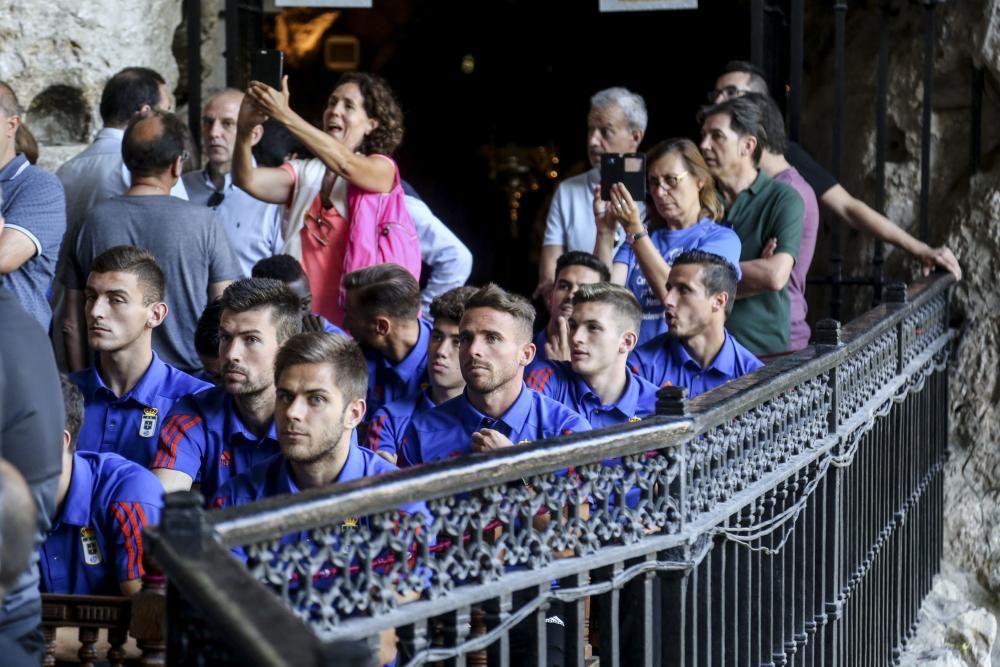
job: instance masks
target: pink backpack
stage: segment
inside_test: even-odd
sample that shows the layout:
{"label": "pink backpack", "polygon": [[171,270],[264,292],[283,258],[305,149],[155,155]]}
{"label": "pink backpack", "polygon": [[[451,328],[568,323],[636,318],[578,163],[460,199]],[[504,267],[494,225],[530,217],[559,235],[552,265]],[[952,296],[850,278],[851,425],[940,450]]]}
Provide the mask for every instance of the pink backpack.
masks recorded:
{"label": "pink backpack", "polygon": [[389,193],[373,193],[349,186],[347,190],[347,203],[350,214],[349,236],[344,259],[344,274],[380,263],[395,263],[405,268],[419,281],[421,269],[421,258],[419,240],[412,220],[405,206],[404,192],[401,186],[398,168],[393,161],[395,173],[393,187]]}

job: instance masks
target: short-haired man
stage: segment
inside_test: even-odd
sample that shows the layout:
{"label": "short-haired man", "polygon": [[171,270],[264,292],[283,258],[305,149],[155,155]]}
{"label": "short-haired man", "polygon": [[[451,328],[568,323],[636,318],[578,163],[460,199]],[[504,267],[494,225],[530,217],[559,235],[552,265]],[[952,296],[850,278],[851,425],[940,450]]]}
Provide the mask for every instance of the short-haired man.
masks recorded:
{"label": "short-haired man", "polygon": [[532,370],[525,379],[528,386],[562,403],[587,419],[594,428],[636,421],[655,413],[657,386],[633,374],[627,367],[628,356],[635,349],[642,320],[642,308],[630,289],[605,282],[580,286],[573,298],[573,312],[569,319],[571,361],[548,362]]}
{"label": "short-haired man", "polygon": [[84,396],[86,416],[75,447],[80,452],[112,452],[147,468],[157,448],[158,425],[179,398],[205,390],[211,385],[177,369],[162,361],[152,348],[152,333],[168,316],[168,309],[164,299],[165,279],[152,254],[133,246],[115,246],[95,258],[84,289],[88,347],[97,353],[97,365],[70,375]]}
{"label": "short-haired man", "polygon": [[788,142],[785,134],[784,119],[776,104],[769,96],[758,93],[747,93],[744,98],[757,105],[761,110],[763,132],[760,137],[763,147],[759,165],[761,170],[776,181],[792,187],[803,199],[804,211],[802,237],[796,262],[788,283],[791,316],[790,348],[793,352],[809,345],[810,328],[806,321],[807,305],[805,295],[807,276],[814,254],[819,224],[819,211],[815,193],[799,172],[785,158]]}
{"label": "short-haired man", "polygon": [[22,111],[14,91],[0,80],[0,218],[5,222],[0,227],[0,285],[14,293],[26,311],[36,319],[47,332],[53,315],[48,300],[48,292],[54,277],[61,242],[66,229],[66,210],[62,187],[57,178],[50,173],[29,163],[28,158],[16,149],[16,135],[21,122]]}
{"label": "short-haired man", "polygon": [[179,179],[185,157],[185,129],[180,119],[172,114],[154,111],[147,115],[134,118],[127,127],[122,150],[125,162],[133,174],[132,185],[127,194],[98,203],[89,213],[76,240],[71,269],[62,276],[67,291],[63,330],[65,335],[68,366],[74,371],[85,367],[86,341],[83,332],[82,292],[94,258],[109,248],[118,245],[142,245],[153,255],[164,272],[167,283],[167,300],[172,316],[154,332],[153,346],[163,360],[184,371],[195,371],[201,367],[191,338],[198,319],[207,303],[220,295],[227,285],[242,274],[229,239],[208,208],[169,196],[170,187]]}
{"label": "short-haired man", "polygon": [[[599,91],[591,98],[587,124],[587,148],[590,170],[561,182],[553,197],[548,214],[539,269],[539,287],[535,294],[544,294],[556,278],[556,261],[563,253],[576,250],[590,252],[594,249],[597,231],[593,210],[594,191],[599,182],[601,154],[610,153],[632,153],[638,149],[646,129],[648,117],[645,102],[641,96],[622,87],[614,87]],[[625,237],[619,229],[615,245],[616,250]]]}
{"label": "short-haired man", "polygon": [[275,357],[282,344],[301,330],[300,302],[282,282],[270,279],[251,278],[237,281],[228,287],[222,297],[219,352],[223,385],[180,400],[174,405],[161,429],[157,452],[150,467],[160,479],[166,491],[187,490],[197,481],[204,498],[211,500],[225,481],[265,461],[279,451],[273,419],[275,402],[274,369]]}
{"label": "short-haired man", "polygon": [[464,393],[413,418],[399,447],[403,465],[415,465],[466,454],[472,451],[490,451],[517,443],[528,442],[591,429],[585,419],[561,404],[524,386],[524,369],[532,360],[535,350],[531,335],[535,311],[524,297],[508,293],[492,283],[479,290],[468,299],[460,326],[459,359],[466,388]]}
{"label": "short-haired man", "polygon": [[358,270],[344,276],[342,284],[346,291],[346,302],[344,326],[361,346],[368,361],[368,380],[367,407],[372,415],[381,405],[415,393],[427,379],[427,348],[430,337],[431,324],[419,317],[420,297],[419,283],[404,267],[394,264],[381,264]]}
{"label": "short-haired man", "polygon": [[290,255],[280,254],[258,260],[251,269],[251,277],[272,278],[283,281],[301,300],[303,315],[303,331],[323,331],[340,335],[348,335],[343,330],[321,315],[311,312],[312,294],[310,283],[299,261]]}
{"label": "short-haired man", "polygon": [[63,377],[63,391],[66,414],[62,471],[53,526],[43,546],[40,559],[41,587],[42,592],[85,595],[133,595],[141,589],[143,571],[142,532],[147,525],[159,523],[163,490],[156,477],[145,468],[112,453],[80,452],[76,450],[76,439],[84,419],[83,397],[75,385]]}
{"label": "short-haired man", "polygon": [[551,289],[546,296],[549,319],[547,326],[535,335],[536,361],[570,360],[570,350],[568,322],[573,310],[573,297],[580,286],[610,281],[610,273],[607,265],[590,252],[570,251],[560,256],[556,263],[555,279]]}
{"label": "short-haired man", "polygon": [[465,386],[458,357],[459,343],[459,327],[465,308],[466,301],[478,290],[474,287],[465,286],[451,289],[433,301],[430,310],[433,323],[428,348],[428,383],[412,394],[383,405],[374,411],[367,434],[367,446],[392,462],[396,461],[399,443],[409,422],[414,416],[461,394]]}
{"label": "short-haired man", "polygon": [[669,328],[667,333],[653,339],[635,350],[628,360],[634,372],[657,386],[685,386],[691,398],[761,367],[762,363],[725,329],[726,315],[732,308],[737,284],[735,268],[722,257],[701,251],[687,251],[676,258],[667,284],[666,315]]}
{"label": "short-haired man", "polygon": [[[720,191],[726,203],[726,219],[740,238],[741,244],[739,294],[727,324],[729,331],[745,346],[757,355],[783,353],[790,350],[790,303],[787,286],[801,243],[804,207],[801,197],[789,186],[776,182],[757,167],[763,147],[759,137],[763,134],[760,109],[750,101],[738,97],[701,110],[697,116],[702,129],[701,151],[709,168],[717,178]],[[764,250],[773,238],[773,251],[765,255]]]}
{"label": "short-haired man", "polygon": [[[961,267],[951,250],[945,246],[934,248],[916,239],[890,220],[850,194],[834,177],[822,167],[797,143],[790,141],[784,154],[790,164],[795,167],[813,190],[820,203],[830,211],[853,227],[864,231],[879,239],[902,249],[916,258],[921,264],[925,275],[935,266],[950,272],[960,281],[962,274]],[[711,101],[715,103],[750,92],[769,94],[768,85],[760,69],[745,61],[732,61],[724,67],[710,96]]]}
{"label": "short-haired man", "polygon": [[[202,145],[208,161],[203,169],[184,174],[183,182],[191,202],[211,208],[215,213],[217,219],[225,228],[232,243],[232,247],[245,275],[249,275],[256,261],[280,253],[284,243],[281,230],[280,207],[254,198],[233,183],[231,173],[232,155],[235,144],[238,112],[244,96],[244,92],[234,89],[225,89],[209,97],[202,112]],[[254,127],[250,137],[252,145],[260,141],[264,128],[259,125]]]}

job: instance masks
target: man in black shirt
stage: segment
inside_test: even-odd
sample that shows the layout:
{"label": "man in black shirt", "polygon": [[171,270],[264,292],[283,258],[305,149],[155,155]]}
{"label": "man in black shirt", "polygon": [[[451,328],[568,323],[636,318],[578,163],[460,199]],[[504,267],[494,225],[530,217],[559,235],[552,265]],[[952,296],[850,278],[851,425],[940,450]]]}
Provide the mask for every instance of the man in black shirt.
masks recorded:
{"label": "man in black shirt", "polygon": [[[854,228],[865,231],[883,241],[899,247],[915,257],[921,263],[925,276],[936,266],[952,273],[957,280],[961,280],[962,272],[958,261],[950,249],[945,246],[934,248],[915,238],[891,221],[849,193],[797,143],[789,142],[784,155],[788,162],[795,167],[812,188],[821,204]],[[768,86],[760,69],[745,61],[732,61],[724,67],[710,96],[711,102],[716,103],[751,92],[769,94]]]}

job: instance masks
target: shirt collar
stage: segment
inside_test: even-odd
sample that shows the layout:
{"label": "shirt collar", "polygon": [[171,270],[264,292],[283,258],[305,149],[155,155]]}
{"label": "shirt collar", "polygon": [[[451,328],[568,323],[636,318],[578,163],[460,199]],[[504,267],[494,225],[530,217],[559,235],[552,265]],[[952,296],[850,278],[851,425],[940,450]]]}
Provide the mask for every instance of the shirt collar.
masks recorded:
{"label": "shirt collar", "polygon": [[[521,390],[519,396],[506,412],[497,419],[511,428],[512,435],[521,432],[530,413],[532,402],[531,391],[522,383]],[[478,411],[468,400],[467,388],[462,395],[462,412],[461,421],[469,435],[478,430],[485,415]]]}
{"label": "shirt collar", "polygon": [[28,165],[27,157],[22,153],[17,153],[14,158],[0,169],[0,181],[10,181],[17,177]]}
{"label": "shirt collar", "polygon": [[430,323],[421,318],[419,324],[418,340],[407,356],[394,365],[382,356],[383,363],[401,380],[408,381],[416,375],[421,373],[426,364],[427,347],[431,329]]}
{"label": "shirt collar", "polygon": [[277,442],[276,427],[273,418],[273,416],[267,434],[262,438],[258,437],[250,431],[243,422],[239,414],[232,395],[226,392],[225,399],[226,423],[226,432],[230,438],[234,435],[240,435],[245,439],[252,442],[259,442],[267,438]]}
{"label": "shirt collar", "polygon": [[630,417],[635,414],[639,396],[639,384],[631,372],[626,367],[626,383],[623,393],[613,405],[607,406],[602,404],[600,398],[579,374],[573,372],[577,395],[582,403],[584,398],[589,398],[590,401],[604,409],[616,409]]}
{"label": "shirt collar", "polygon": [[592,167],[586,174],[587,184],[592,194],[595,187],[599,184],[600,178],[600,167],[598,166],[596,167]]}
{"label": "shirt collar", "polygon": [[[365,477],[365,458],[360,450],[356,430],[352,430],[347,458],[334,484],[344,483]],[[280,462],[275,487],[269,491],[268,495],[287,494],[296,494],[300,492],[292,476],[289,462],[285,457],[279,455],[276,460]]]}
{"label": "shirt collar", "polygon": [[[167,367],[154,350],[150,365],[138,382],[125,396],[120,397],[120,401],[131,399],[146,407],[152,407],[159,394],[159,388],[167,377]],[[95,366],[89,369],[85,375],[85,392],[87,399],[93,399],[99,390],[104,390],[113,395],[112,391],[107,387]]]}
{"label": "shirt collar", "polygon": [[94,474],[89,461],[78,454],[73,455],[73,470],[69,487],[63,505],[61,516],[58,520],[59,523],[83,527],[88,526],[90,522],[90,509],[93,500]]}
{"label": "shirt collar", "polygon": [[734,351],[731,335],[726,330],[724,341],[719,351],[707,368],[703,369],[690,355],[681,341],[671,338],[667,339],[672,342],[673,349],[672,353],[677,364],[697,373],[704,373],[711,371],[728,375],[726,368],[733,366],[731,361]]}
{"label": "shirt collar", "polygon": [[98,133],[95,139],[95,141],[107,138],[108,139],[114,139],[120,142],[124,140],[124,129],[120,128],[107,127],[103,127]]}
{"label": "shirt collar", "polygon": [[752,195],[756,195],[772,180],[762,169],[758,169],[758,175],[748,189]]}

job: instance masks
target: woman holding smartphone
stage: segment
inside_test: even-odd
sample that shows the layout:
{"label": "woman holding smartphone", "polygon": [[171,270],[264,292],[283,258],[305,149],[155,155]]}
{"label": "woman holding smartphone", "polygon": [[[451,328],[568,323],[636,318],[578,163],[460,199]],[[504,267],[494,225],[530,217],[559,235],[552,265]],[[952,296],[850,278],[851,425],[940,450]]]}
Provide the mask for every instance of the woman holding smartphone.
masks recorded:
{"label": "woman holding smartphone", "polygon": [[[740,240],[734,231],[715,223],[723,218],[724,208],[712,177],[697,146],[689,140],[681,138],[662,141],[647,152],[647,193],[654,206],[647,206],[648,220],[643,221],[633,199],[625,186],[619,182],[612,186],[610,201],[602,201],[599,185],[594,196],[594,212],[598,228],[594,253],[611,268],[612,282],[629,287],[643,307],[643,319],[639,336],[639,345],[667,331],[665,311],[666,285],[674,258],[685,250],[700,250],[720,255],[731,262],[739,275]],[[625,244],[613,255],[614,233],[620,223],[627,234]]]}
{"label": "woman holding smartphone", "polygon": [[[403,205],[403,196],[398,169],[391,156],[403,138],[403,117],[398,103],[388,84],[378,76],[357,72],[343,74],[328,100],[320,128],[316,128],[290,109],[287,77],[283,77],[281,91],[255,80],[250,84],[240,110],[233,160],[233,177],[235,184],[259,200],[286,205],[283,252],[299,259],[313,289],[313,309],[337,325],[342,325],[344,314],[340,285],[343,274],[383,260],[383,243],[390,241],[400,254],[388,261],[398,261],[419,279],[420,264],[419,244],[413,224]],[[269,118],[284,126],[317,157],[307,160],[291,160],[278,167],[256,167],[251,155],[253,129]],[[392,223],[385,222],[386,212],[391,211]]]}

